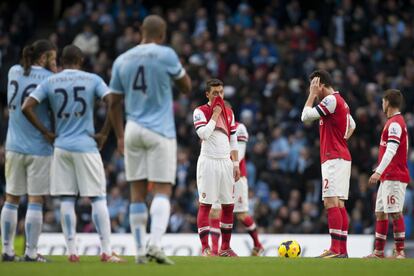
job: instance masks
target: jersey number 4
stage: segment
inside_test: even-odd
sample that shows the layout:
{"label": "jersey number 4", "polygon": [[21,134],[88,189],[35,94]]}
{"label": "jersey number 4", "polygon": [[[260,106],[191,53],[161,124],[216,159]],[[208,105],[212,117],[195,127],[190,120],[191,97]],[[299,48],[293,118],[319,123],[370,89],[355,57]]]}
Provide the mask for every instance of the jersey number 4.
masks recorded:
{"label": "jersey number 4", "polygon": [[145,77],[145,71],[144,66],[140,65],[138,68],[137,72],[134,79],[133,88],[135,90],[139,90],[144,94],[146,94],[147,87]]}
{"label": "jersey number 4", "polygon": [[[81,107],[80,111],[75,112],[75,117],[80,117],[84,115],[86,111],[87,105],[87,104],[84,98],[79,95],[79,92],[84,91],[86,87],[73,87],[74,93],[73,92],[74,97],[74,101],[80,103]],[[61,94],[63,97],[63,101],[59,109],[58,108],[57,117],[60,118],[69,118],[71,114],[69,113],[65,113],[64,111],[68,102],[69,95],[68,94],[66,90],[61,88],[55,89],[55,94]]]}

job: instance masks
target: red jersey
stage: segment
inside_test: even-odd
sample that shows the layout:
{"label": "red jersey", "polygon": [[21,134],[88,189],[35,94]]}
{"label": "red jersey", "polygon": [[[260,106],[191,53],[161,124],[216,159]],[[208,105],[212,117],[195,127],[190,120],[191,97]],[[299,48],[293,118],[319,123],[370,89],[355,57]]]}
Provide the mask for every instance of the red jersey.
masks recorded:
{"label": "red jersey", "polygon": [[379,149],[378,164],[380,163],[386,150],[387,143],[396,143],[399,145],[396,153],[391,161],[384,171],[381,176],[381,181],[388,180],[395,181],[399,181],[404,183],[408,183],[410,179],[407,165],[408,143],[408,137],[407,128],[403,116],[399,113],[389,118],[386,123],[383,129]]}
{"label": "red jersey", "polygon": [[347,136],[348,128],[350,124],[350,113],[348,105],[338,92],[336,92],[326,97],[315,107],[321,117],[319,121],[320,143],[320,152],[321,164],[328,160],[335,159],[343,159],[351,162],[351,157],[345,137]]}
{"label": "red jersey", "polygon": [[[232,109],[228,107],[225,107],[225,111],[222,112],[217,121],[216,125],[216,129],[219,129],[228,135],[229,137],[236,132],[236,126],[234,121],[234,117]],[[205,104],[196,108],[196,110],[200,110],[202,113],[198,112],[195,114],[194,123],[196,130],[200,127],[205,126],[210,120],[213,114],[213,108],[209,104]],[[227,116],[225,121],[224,116]]]}
{"label": "red jersey", "polygon": [[[238,142],[240,142],[247,143],[248,139],[248,133],[246,128],[244,125],[244,124],[236,122],[236,134]],[[239,164],[240,172],[242,177],[247,177],[247,171],[246,167],[245,152],[244,155],[243,153],[244,157],[242,160],[241,159]],[[240,157],[240,149],[239,151],[239,159]]]}

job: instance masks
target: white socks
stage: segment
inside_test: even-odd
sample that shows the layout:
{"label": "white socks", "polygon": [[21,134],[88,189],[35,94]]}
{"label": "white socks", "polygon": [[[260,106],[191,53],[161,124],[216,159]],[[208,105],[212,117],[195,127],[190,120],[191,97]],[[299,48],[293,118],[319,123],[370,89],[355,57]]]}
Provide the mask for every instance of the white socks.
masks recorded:
{"label": "white socks", "polygon": [[112,255],[112,251],[110,241],[111,230],[109,213],[108,210],[106,197],[98,197],[92,200],[92,219],[96,229],[100,237],[101,245],[101,254],[104,253],[108,255]]}
{"label": "white socks", "polygon": [[148,217],[148,212],[147,207],[145,203],[140,202],[138,203],[131,203],[129,207],[130,212],[129,216],[131,231],[133,235],[135,241],[137,253],[137,256],[144,256],[146,252],[145,253],[146,237],[146,228]]}
{"label": "white socks", "polygon": [[63,233],[65,237],[67,248],[67,255],[78,255],[76,247],[76,242],[75,238],[76,234],[76,226],[75,203],[75,198],[69,197],[62,197],[61,200],[60,210],[61,214],[61,222]]}
{"label": "white socks", "polygon": [[0,221],[1,225],[1,235],[2,249],[2,253],[5,253],[10,256],[14,256],[14,239],[16,230],[17,220],[17,213],[18,205],[6,202],[5,203],[2,209]]}
{"label": "white socks", "polygon": [[171,207],[169,197],[163,194],[156,194],[153,199],[150,209],[151,221],[151,229],[150,227],[151,233],[150,238],[149,245],[154,246],[161,248],[161,240],[167,229],[169,221]]}
{"label": "white socks", "polygon": [[37,255],[37,248],[39,237],[41,233],[43,220],[42,204],[38,203],[29,203],[26,215],[25,222],[26,247],[25,254],[31,258],[35,258]]}

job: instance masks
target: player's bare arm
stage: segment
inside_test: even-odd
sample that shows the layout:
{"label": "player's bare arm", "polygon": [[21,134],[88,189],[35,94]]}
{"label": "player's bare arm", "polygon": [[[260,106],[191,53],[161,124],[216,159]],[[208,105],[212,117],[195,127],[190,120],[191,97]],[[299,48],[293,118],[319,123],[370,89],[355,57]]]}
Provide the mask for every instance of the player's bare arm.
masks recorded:
{"label": "player's bare arm", "polygon": [[28,97],[24,102],[23,106],[22,107],[22,111],[23,113],[30,122],[42,133],[45,138],[49,143],[53,144],[54,140],[55,140],[56,136],[53,132],[49,131],[41,122],[34,111],[34,108],[39,104],[37,100],[32,97]]}
{"label": "player's bare arm", "polygon": [[174,81],[174,82],[177,87],[179,91],[185,94],[189,94],[191,92],[192,86],[190,76],[189,78],[188,74],[186,74],[181,78]]}
{"label": "player's bare arm", "polygon": [[236,183],[240,178],[240,171],[238,155],[238,150],[232,150],[231,153],[231,158],[233,161],[233,175]]}
{"label": "player's bare arm", "polygon": [[[99,132],[91,136],[95,139],[95,140],[97,143],[98,149],[101,150],[106,141],[108,136],[111,129],[111,122],[109,116],[109,112],[107,111],[103,127],[102,128]],[[106,103],[108,107],[108,96],[110,95],[106,95],[103,99]]]}
{"label": "player's bare arm", "polygon": [[105,97],[107,101],[109,109],[108,112],[108,117],[111,124],[114,130],[115,134],[117,138],[117,144],[118,150],[122,155],[124,152],[124,134],[123,111],[123,105],[122,103],[123,95],[121,95],[110,93],[112,94],[109,94]]}
{"label": "player's bare arm", "polygon": [[353,118],[351,117],[353,116],[349,116],[350,121],[347,131],[345,138],[347,140],[352,136],[356,128],[356,124]]}
{"label": "player's bare arm", "polygon": [[305,103],[301,118],[302,122],[310,122],[319,119],[320,117],[319,113],[315,110],[313,108],[314,103],[320,94],[323,88],[323,84],[320,84],[320,80],[319,77],[316,77],[312,79],[309,90],[309,94],[307,99]]}

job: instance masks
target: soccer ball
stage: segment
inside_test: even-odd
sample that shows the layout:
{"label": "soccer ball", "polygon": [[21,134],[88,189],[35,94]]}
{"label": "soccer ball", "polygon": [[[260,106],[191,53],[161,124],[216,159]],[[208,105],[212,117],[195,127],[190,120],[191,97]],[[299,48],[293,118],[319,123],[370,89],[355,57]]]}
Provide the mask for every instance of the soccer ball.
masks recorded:
{"label": "soccer ball", "polygon": [[294,240],[288,240],[283,242],[279,245],[278,250],[279,257],[291,258],[295,258],[300,256],[301,252],[301,248],[298,242]]}

